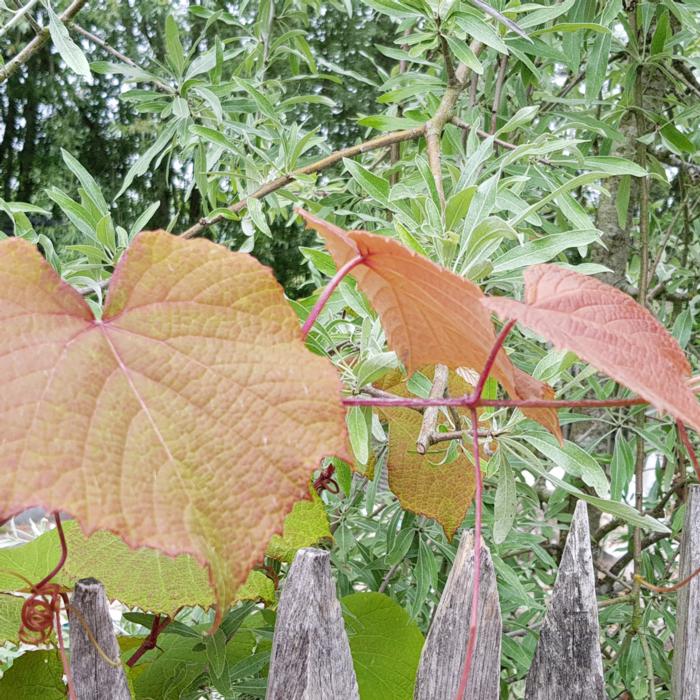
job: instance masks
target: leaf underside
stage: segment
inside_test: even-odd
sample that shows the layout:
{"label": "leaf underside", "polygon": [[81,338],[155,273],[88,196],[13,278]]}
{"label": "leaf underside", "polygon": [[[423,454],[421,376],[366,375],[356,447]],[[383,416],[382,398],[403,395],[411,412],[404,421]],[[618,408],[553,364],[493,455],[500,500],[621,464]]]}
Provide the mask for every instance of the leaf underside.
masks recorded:
{"label": "leaf underside", "polygon": [[556,347],[571,350],[595,367],[638,394],[660,410],[667,412],[700,432],[700,405],[688,382],[691,372],[689,363],[678,343],[652,314],[624,292],[591,277],[553,265],[544,264],[531,267],[524,274],[526,289],[526,303],[504,298],[487,297],[483,303],[503,318],[515,319],[553,343]]}
{"label": "leaf underside", "polygon": [[[361,254],[365,261],[350,273],[370,300],[380,317],[390,345],[397,353],[410,373],[424,365],[443,364],[451,368],[466,367],[480,371],[484,366],[496,338],[489,311],[481,304],[484,295],[480,288],[469,280],[460,277],[412,251],[393,239],[361,231],[346,231],[303,210],[297,210],[309,226],[321,235],[338,268]],[[550,387],[513,366],[505,352],[500,351],[491,373],[514,399],[532,399],[553,398],[553,392]],[[526,413],[561,439],[561,433],[556,413],[553,409],[527,409]]]}

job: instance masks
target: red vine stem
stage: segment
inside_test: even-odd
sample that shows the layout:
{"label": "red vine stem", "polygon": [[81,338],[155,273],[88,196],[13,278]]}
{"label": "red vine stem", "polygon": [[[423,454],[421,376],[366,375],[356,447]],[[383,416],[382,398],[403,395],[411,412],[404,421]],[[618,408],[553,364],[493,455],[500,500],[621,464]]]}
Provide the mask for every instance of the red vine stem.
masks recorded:
{"label": "red vine stem", "polygon": [[508,335],[516,323],[515,318],[507,322],[503,327],[489,353],[486,360],[485,365],[472,395],[478,401],[480,400],[487,380],[494,365],[498,354],[502,347]]}
{"label": "red vine stem", "polygon": [[475,520],[474,553],[472,581],[472,591],[468,640],[458,689],[454,700],[463,700],[470,674],[478,633],[479,596],[480,592],[481,562],[482,497],[483,483],[481,471],[478,435],[478,420],[477,407],[472,407],[471,412],[472,448],[474,461],[475,483]]}
{"label": "red vine stem", "polygon": [[634,577],[636,582],[643,587],[657,593],[671,593],[675,592],[689,584],[700,572],[700,567],[691,573],[691,574],[675,584],[667,587],[660,587],[650,583],[642,577],[638,575]]}
{"label": "red vine stem", "polygon": [[[58,642],[59,651],[63,668],[66,678],[68,690],[68,695],[70,700],[77,700],[69,661],[66,654],[60,617],[60,607],[57,605],[55,612],[55,626]],[[57,512],[55,516],[59,516]]]}
{"label": "red vine stem", "polygon": [[480,590],[481,566],[482,514],[483,505],[482,501],[483,487],[479,448],[478,415],[477,407],[481,404],[483,390],[505,340],[515,324],[515,320],[511,320],[504,325],[490,351],[476,386],[470,398],[473,402],[470,407],[471,417],[472,448],[474,461],[475,483],[475,492],[474,496],[475,506],[474,550],[474,559],[472,579],[472,595],[470,612],[469,635],[456,700],[463,700],[470,675],[478,633],[479,598]]}
{"label": "red vine stem", "polygon": [[141,644],[131,657],[126,662],[126,666],[133,667],[146,652],[157,647],[157,643],[158,637],[171,622],[171,618],[167,616],[161,620],[161,615],[156,615],[153,620],[149,635],[143,640]]}
{"label": "red vine stem", "polygon": [[364,256],[360,255],[344,264],[336,273],[330,281],[320,296],[303,325],[301,331],[303,340],[307,337],[308,333],[320,314],[331,295],[343,279],[351,270],[364,261]]}
{"label": "red vine stem", "polygon": [[[24,601],[21,612],[21,622],[19,632],[19,639],[25,643],[34,644],[41,644],[49,641],[52,628],[55,629],[62,666],[67,682],[69,700],[77,700],[74,688],[70,666],[66,653],[62,630],[60,613],[61,599],[65,600],[65,595],[60,585],[52,581],[65,564],[68,554],[68,550],[59,512],[54,510],[53,514],[61,548],[61,555],[57,564],[43,579],[36,584],[30,584],[31,595]],[[16,574],[20,578],[24,579],[22,575]]]}
{"label": "red vine stem", "polygon": [[54,510],[53,514],[61,547],[61,555],[59,561],[52,571],[48,574],[38,583],[33,587],[36,589],[40,589],[58,574],[63,567],[66,561],[68,553],[67,543],[65,537],[59,512]]}

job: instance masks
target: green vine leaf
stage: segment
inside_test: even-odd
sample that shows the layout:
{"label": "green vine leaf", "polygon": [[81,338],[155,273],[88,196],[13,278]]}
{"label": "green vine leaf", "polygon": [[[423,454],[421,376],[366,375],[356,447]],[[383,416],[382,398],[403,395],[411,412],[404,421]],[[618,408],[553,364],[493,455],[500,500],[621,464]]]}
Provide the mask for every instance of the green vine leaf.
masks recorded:
{"label": "green vine leaf", "polygon": [[285,518],[282,536],[276,534],[272,536],[266,554],[272,558],[287,562],[291,562],[299,549],[317,544],[324,540],[332,540],[332,535],[323,502],[313,490],[310,501],[300,501],[295,504],[290,514]]}
{"label": "green vine leaf", "polygon": [[0,681],[0,696],[17,700],[65,700],[66,694],[66,688],[63,681],[63,667],[57,651],[51,650],[38,650],[26,652],[16,659],[9,670],[5,671]]}
{"label": "green vine leaf", "polygon": [[418,627],[402,607],[384,594],[372,592],[350,594],[340,599],[360,694],[362,700],[408,700],[412,698],[417,670],[424,639]]}

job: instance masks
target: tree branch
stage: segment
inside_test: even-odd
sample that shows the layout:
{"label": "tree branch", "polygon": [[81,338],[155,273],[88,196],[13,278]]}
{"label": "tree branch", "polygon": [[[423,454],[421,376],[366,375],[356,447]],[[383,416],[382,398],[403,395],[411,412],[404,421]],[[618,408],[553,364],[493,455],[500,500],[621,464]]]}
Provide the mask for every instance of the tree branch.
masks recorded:
{"label": "tree branch", "polygon": [[[88,31],[76,23],[72,23],[71,28],[73,29],[88,39],[88,40],[97,45],[116,58],[126,64],[136,69],[143,70],[137,63],[111,46],[105,41],[96,35]],[[161,91],[174,95],[176,91],[174,88],[158,80],[154,80],[153,85]]]}
{"label": "tree branch", "polygon": [[505,80],[508,60],[508,54],[504,54],[500,59],[491,113],[491,132],[494,133],[496,131],[498,110],[500,109],[502,95],[502,91]]}
{"label": "tree branch", "polygon": [[[0,83],[8,79],[22,66],[26,63],[46,44],[50,37],[50,33],[47,26],[38,34],[10,61],[5,66],[0,69]],[[60,16],[61,21],[65,23],[69,22],[87,2],[87,0],[74,0]]]}
{"label": "tree branch", "polygon": [[[0,37],[11,30],[14,26],[20,22],[23,16],[31,10],[40,0],[29,0],[26,5],[16,10],[12,18],[4,26],[0,27]],[[27,19],[31,19],[29,15]]]}
{"label": "tree branch", "polygon": [[[453,110],[459,96],[466,86],[466,80],[469,70],[465,64],[460,63],[456,70],[452,71],[451,65],[451,59],[446,43],[443,38],[448,77],[448,85],[436,112],[433,116],[425,125],[425,132],[428,160],[435,184],[442,211],[445,207],[445,197],[442,176],[440,153],[440,140],[444,127],[450,120],[453,115]],[[481,52],[482,44],[475,40],[470,47],[476,57]]]}
{"label": "tree branch", "polygon": [[[425,409],[423,413],[423,419],[416,445],[416,449],[419,454],[424,455],[431,444],[431,437],[436,432],[436,428],[439,408],[434,405]],[[435,366],[433,382],[430,392],[429,397],[434,399],[444,397],[448,381],[448,369],[445,365],[439,364]]]}
{"label": "tree branch", "polygon": [[[278,190],[294,181],[296,176],[316,173],[330,167],[346,158],[351,158],[360,154],[402,142],[417,139],[426,132],[423,126],[406,130],[390,133],[335,152],[320,160],[279,177],[264,184],[256,191],[228,207],[228,212],[237,213],[246,208],[248,199],[260,199]],[[196,236],[208,227],[221,222],[226,218],[220,214],[212,217],[204,218],[181,234],[182,238],[191,238]]]}

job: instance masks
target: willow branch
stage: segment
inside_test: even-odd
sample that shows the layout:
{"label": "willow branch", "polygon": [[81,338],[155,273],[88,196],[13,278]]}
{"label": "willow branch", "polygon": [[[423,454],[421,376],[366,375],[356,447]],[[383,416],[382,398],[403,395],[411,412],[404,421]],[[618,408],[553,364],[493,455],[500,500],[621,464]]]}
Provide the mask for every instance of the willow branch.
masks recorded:
{"label": "willow branch", "polygon": [[[115,49],[105,41],[98,36],[85,29],[77,23],[73,23],[70,27],[93,43],[97,45],[114,57],[133,68],[145,70],[129,57]],[[175,95],[176,91],[174,88],[158,80],[153,80],[153,85],[158,89],[169,94]]]}
{"label": "willow branch", "polygon": [[[493,138],[493,142],[497,145],[509,150],[513,150],[519,147],[515,144],[496,137],[491,133],[480,128],[475,128],[457,116],[453,116],[450,121],[454,125],[467,132],[473,129],[477,134],[483,138]],[[544,165],[552,165],[549,160],[542,158],[537,158],[536,161]]]}
{"label": "willow branch", "polygon": [[[26,63],[46,44],[50,37],[49,27],[45,27],[10,61],[5,66],[0,69],[0,83],[8,79],[15,73]],[[87,2],[87,0],[74,0],[59,17],[63,23],[69,22]]]}
{"label": "willow branch", "polygon": [[494,97],[491,113],[491,132],[495,132],[497,125],[497,118],[501,103],[503,86],[505,81],[508,58],[508,54],[504,54],[500,59],[499,66],[495,88]]}
{"label": "willow branch", "polygon": [[[424,455],[431,444],[431,438],[436,431],[439,408],[434,405],[425,409],[423,416],[422,424],[416,444],[416,449],[419,454]],[[435,366],[433,382],[430,392],[429,397],[435,399],[444,397],[448,381],[448,369],[445,365],[439,364]]]}
{"label": "willow branch", "polygon": [[[453,110],[460,95],[467,85],[466,81],[469,70],[465,64],[461,63],[453,70],[452,61],[446,41],[441,36],[443,51],[445,55],[446,69],[448,76],[448,82],[446,90],[434,115],[425,125],[425,135],[428,160],[435,184],[442,211],[445,207],[445,197],[442,176],[440,149],[440,141],[444,127],[449,122],[453,115]],[[478,55],[483,45],[476,40],[471,43],[470,48],[474,54]]]}
{"label": "willow branch", "polygon": [[[259,189],[227,208],[230,213],[237,213],[246,208],[248,199],[260,199],[290,184],[298,175],[307,175],[319,172],[332,166],[346,158],[351,158],[363,153],[390,146],[394,144],[419,138],[424,134],[425,128],[422,126],[411,129],[390,133],[335,152],[320,160],[281,176],[262,185]],[[197,236],[208,227],[221,222],[226,218],[220,214],[215,216],[202,218],[199,222],[180,234],[184,238],[191,238]]]}
{"label": "willow branch", "polygon": [[40,0],[30,0],[28,3],[16,11],[11,19],[4,26],[0,27],[0,37],[1,37],[8,32],[17,24],[21,21],[22,17],[32,9]]}

